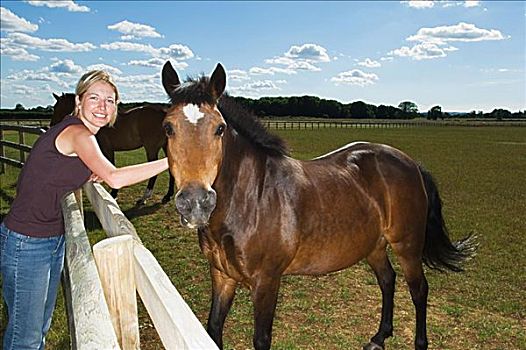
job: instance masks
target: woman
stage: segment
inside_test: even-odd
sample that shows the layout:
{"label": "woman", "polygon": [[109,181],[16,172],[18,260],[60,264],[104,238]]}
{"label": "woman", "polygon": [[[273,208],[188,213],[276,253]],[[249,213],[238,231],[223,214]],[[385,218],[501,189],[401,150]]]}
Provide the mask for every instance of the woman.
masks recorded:
{"label": "woman", "polygon": [[167,158],[143,164],[117,168],[104,157],[95,139],[95,135],[101,127],[113,124],[117,115],[118,91],[112,79],[106,72],[97,70],[86,73],[78,82],[76,90],[76,105],[74,114],[51,128],[36,141],[19,177],[16,196],[4,221],[0,226],[0,267],[3,284],[2,290],[8,313],[8,322],[3,341],[3,349],[44,349],[45,337],[51,323],[64,256],[64,226],[60,203],[65,194],[80,187],[88,180],[105,182],[111,187],[116,189],[143,181],[167,169]]}

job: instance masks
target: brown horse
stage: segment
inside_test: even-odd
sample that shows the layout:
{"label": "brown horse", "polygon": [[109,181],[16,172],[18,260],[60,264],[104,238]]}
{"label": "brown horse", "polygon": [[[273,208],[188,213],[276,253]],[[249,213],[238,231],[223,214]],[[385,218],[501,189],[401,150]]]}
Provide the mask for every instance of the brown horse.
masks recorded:
{"label": "brown horse", "polygon": [[[159,104],[145,104],[142,106],[127,110],[119,110],[115,124],[111,127],[104,127],[95,135],[102,152],[109,161],[114,164],[115,157],[114,152],[134,150],[144,146],[148,161],[157,160],[159,151],[162,147],[166,155],[166,145],[167,139],[162,127],[162,122],[165,116],[165,107]],[[75,95],[70,93],[60,95],[52,94],[56,100],[53,115],[51,119],[50,126],[54,125],[61,121],[65,116],[72,113],[75,107]],[[157,176],[153,176],[149,181],[143,197],[137,201],[138,206],[144,204],[147,199],[151,197]],[[174,179],[170,174],[169,188],[167,194],[162,198],[162,203],[169,202],[174,193]],[[118,189],[112,189],[111,195],[116,198],[118,193]]]}
{"label": "brown horse", "polygon": [[453,244],[448,237],[442,216],[441,202],[436,185],[430,174],[402,152],[389,146],[364,142],[353,143],[310,161],[301,161],[289,157],[283,141],[270,133],[251,115],[225,95],[219,100],[225,87],[226,73],[219,63],[210,78],[204,77],[181,84],[171,64],[167,61],[162,72],[162,81],[172,103],[164,122],[168,140],[168,157],[171,171],[179,189],[175,201],[182,223],[188,227],[197,227],[200,246],[210,265],[213,291],[207,331],[220,348],[223,326],[239,283],[250,288],[253,303],[255,328],[253,342],[255,349],[270,349],[271,333],[281,276],[287,274],[317,275],[344,269],[365,258],[375,273],[382,292],[382,309],[379,330],[363,349],[383,349],[385,339],[392,335],[395,274],[385,250],[389,244],[399,261],[416,310],[416,324],[415,349],[427,349],[426,320],[428,284],[424,275],[423,262],[433,268],[461,271],[461,264],[474,253],[475,245],[471,236]]}

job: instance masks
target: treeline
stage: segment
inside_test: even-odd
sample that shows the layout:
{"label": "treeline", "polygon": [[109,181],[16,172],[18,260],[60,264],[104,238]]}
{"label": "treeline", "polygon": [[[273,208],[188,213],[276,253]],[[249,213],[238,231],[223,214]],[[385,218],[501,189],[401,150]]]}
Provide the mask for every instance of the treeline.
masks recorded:
{"label": "treeline", "polygon": [[500,120],[505,119],[515,119],[526,118],[525,110],[513,113],[507,110],[501,109],[496,109],[489,113],[486,113],[473,111],[469,113],[455,113],[451,114],[442,112],[441,106],[434,106],[428,111],[420,112],[416,104],[410,101],[403,101],[397,107],[388,105],[381,105],[377,106],[360,101],[344,104],[334,100],[323,99],[313,96],[295,96],[291,97],[264,97],[257,99],[253,99],[241,97],[233,97],[247,108],[255,112],[258,116],[275,117],[293,116],[341,119],[410,119],[422,117],[435,120],[439,119],[456,118],[481,118],[496,119]]}
{"label": "treeline", "polygon": [[[435,120],[439,119],[460,118],[493,119],[501,120],[510,119],[521,119],[526,118],[525,110],[513,113],[504,109],[495,109],[488,114],[481,111],[473,111],[469,113],[452,113],[442,112],[441,106],[434,106],[428,111],[419,111],[416,103],[409,101],[403,101],[397,106],[381,105],[377,106],[360,101],[344,104],[335,100],[324,99],[313,96],[269,97],[264,97],[257,99],[230,96],[242,105],[262,117],[308,117],[338,119],[402,119],[425,118]],[[25,109],[20,103],[13,109],[0,109],[0,119],[10,118],[15,119],[39,119],[51,117],[53,110],[52,106]],[[121,103],[118,108],[127,109],[139,106],[146,102]]]}

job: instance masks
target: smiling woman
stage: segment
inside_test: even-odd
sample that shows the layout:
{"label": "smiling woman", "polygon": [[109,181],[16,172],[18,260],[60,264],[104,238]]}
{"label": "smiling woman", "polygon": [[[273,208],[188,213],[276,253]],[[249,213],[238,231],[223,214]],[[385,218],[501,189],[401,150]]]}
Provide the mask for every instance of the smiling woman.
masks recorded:
{"label": "smiling woman", "polygon": [[64,247],[64,227],[60,202],[65,194],[78,188],[88,181],[105,181],[115,189],[145,180],[167,169],[168,164],[166,159],[116,169],[103,155],[94,137],[99,129],[115,120],[117,111],[118,90],[111,77],[105,71],[91,71],[82,76],[77,86],[75,115],[69,116],[51,128],[36,141],[19,177],[16,196],[4,221],[0,226],[0,269],[2,277],[2,292],[8,312],[8,324],[5,330],[3,342],[3,349],[44,348],[46,334],[50,326],[56,298],[58,284],[63,265]]}

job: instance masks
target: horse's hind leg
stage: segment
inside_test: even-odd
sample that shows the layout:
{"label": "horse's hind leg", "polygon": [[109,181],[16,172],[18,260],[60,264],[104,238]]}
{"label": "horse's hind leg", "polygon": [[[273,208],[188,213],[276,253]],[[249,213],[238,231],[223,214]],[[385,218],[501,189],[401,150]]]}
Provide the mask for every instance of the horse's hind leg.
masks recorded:
{"label": "horse's hind leg", "polygon": [[412,248],[413,245],[403,241],[391,245],[393,250],[397,256],[404,274],[405,279],[408,285],[416,313],[416,323],[415,346],[415,350],[426,350],[428,347],[428,343],[426,325],[427,306],[428,288],[428,284],[424,274],[422,263],[422,253],[415,252]]}
{"label": "horse's hind leg", "polygon": [[379,285],[382,293],[382,308],[381,319],[378,332],[372,337],[370,342],[363,347],[364,350],[376,350],[383,349],[385,339],[392,336],[393,328],[393,318],[394,298],[396,274],[392,267],[387,255],[386,248],[386,244],[384,239],[384,243],[379,245],[367,258],[369,264],[375,273]]}
{"label": "horse's hind leg", "polygon": [[[144,205],[149,198],[151,198],[152,194],[153,194],[153,190],[157,177],[158,176],[152,176],[149,180],[147,186],[143,195],[138,201],[137,199],[136,205],[139,206]],[[154,161],[158,159],[158,156],[159,148],[145,146],[146,154],[148,163],[149,162]]]}

